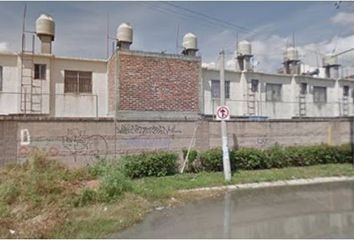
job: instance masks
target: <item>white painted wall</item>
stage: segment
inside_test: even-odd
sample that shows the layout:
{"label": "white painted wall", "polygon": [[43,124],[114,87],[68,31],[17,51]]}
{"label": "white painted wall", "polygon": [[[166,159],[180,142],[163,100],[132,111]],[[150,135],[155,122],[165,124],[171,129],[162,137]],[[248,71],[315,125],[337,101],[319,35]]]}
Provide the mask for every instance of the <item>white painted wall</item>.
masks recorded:
{"label": "white painted wall", "polygon": [[[42,113],[45,114],[49,114],[49,107],[50,92],[51,70],[52,58],[47,56],[35,56],[33,59],[34,64],[45,64],[46,66],[46,79],[44,80],[33,80],[42,85],[41,90],[42,88]],[[20,75],[19,77],[19,81],[21,81],[20,79]]]}
{"label": "white painted wall", "polygon": [[[348,116],[353,116],[354,114],[354,82],[350,80],[344,79],[340,79],[338,82],[338,97],[341,101],[340,111],[341,115],[344,115],[344,108],[347,108],[348,112]],[[349,86],[349,96],[347,97],[347,101],[344,101],[343,91],[343,87],[345,86]],[[345,102],[347,102],[347,106],[345,106]]]}
{"label": "white painted wall", "polygon": [[[231,115],[241,115],[243,112],[243,98],[242,94],[243,94],[241,82],[241,73],[239,72],[227,71],[226,69],[225,74],[225,81],[230,81],[230,98],[225,100],[226,105],[230,107]],[[220,98],[212,98],[211,89],[211,80],[220,80],[220,74],[218,70],[211,69],[205,70],[203,69],[202,73],[203,83],[204,105],[204,113],[210,115],[215,114],[216,110],[220,103]]]}
{"label": "white painted wall", "polygon": [[[256,96],[256,107],[255,111],[257,116],[264,116],[281,119],[299,116],[299,103],[300,83],[305,81],[308,85],[308,92],[306,96],[306,117],[332,117],[344,115],[343,90],[344,85],[350,85],[350,94],[348,98],[348,115],[354,115],[354,103],[353,98],[354,82],[342,79],[337,80],[307,76],[295,76],[280,74],[270,74],[255,72],[244,72],[225,70],[225,80],[230,81],[230,98],[226,100],[226,104],[230,107],[232,116],[249,116],[247,104],[248,96],[247,90],[251,87],[251,79],[259,79],[259,87]],[[47,55],[36,55],[33,62],[47,65],[46,79],[42,81],[43,103],[43,113],[50,114],[50,108],[54,109],[54,117],[108,117],[108,84],[107,61],[101,60],[58,57]],[[0,114],[13,114],[20,113],[21,58],[18,54],[0,53],[0,64],[3,68],[3,89],[0,93]],[[92,71],[92,94],[82,94],[64,93],[64,70],[87,71]],[[203,82],[204,114],[214,114],[220,100],[211,98],[211,80],[219,80],[220,74],[218,70],[203,68],[202,73]],[[282,100],[278,102],[272,102],[266,101],[266,83],[273,83],[282,84]],[[327,104],[314,104],[313,99],[313,86],[323,86],[327,88]],[[55,92],[55,96],[52,107],[49,95]]]}
{"label": "white painted wall", "polygon": [[[106,117],[108,112],[107,99],[108,98],[107,85],[108,80],[107,75],[107,62],[103,61],[93,61],[62,58],[55,58],[53,66],[53,79],[55,82],[55,90],[56,94],[55,103],[55,116],[62,117],[96,117],[96,110],[99,117]],[[71,93],[64,93],[64,70],[83,71],[92,71],[92,94],[82,93],[77,94]]]}
{"label": "white painted wall", "polygon": [[[332,117],[339,116],[339,100],[337,94],[338,88],[336,84],[336,80],[332,79],[322,78],[315,78],[307,76],[295,76],[296,87],[295,91],[296,101],[299,101],[300,89],[300,83],[303,82],[308,84],[307,92],[306,97],[306,117]],[[322,87],[326,87],[327,91],[327,103],[314,103],[313,86]],[[299,116],[299,104],[295,110],[295,116]]]}
{"label": "white painted wall", "polygon": [[[50,114],[50,95],[55,95],[53,104],[54,116],[59,117],[107,117],[108,108],[107,103],[108,94],[107,91],[107,62],[103,60],[97,60],[81,59],[58,57],[47,55],[35,55],[33,59],[33,64],[46,64],[46,80],[38,80],[42,85],[42,114]],[[0,54],[0,66],[3,66],[3,89],[0,93],[0,114],[16,114],[21,113],[20,103],[21,83],[21,57],[16,54]],[[72,94],[74,93],[64,93],[64,70],[92,71],[92,93]]]}
{"label": "white painted wall", "polygon": [[18,113],[19,109],[19,105],[20,97],[18,93],[20,88],[18,78],[19,71],[17,65],[18,67],[18,59],[16,54],[0,54],[0,64],[3,68],[3,82],[2,91],[0,91],[0,114]]}
{"label": "white painted wall", "polygon": [[[256,79],[259,81],[258,92],[255,93],[256,104],[255,105],[255,116],[265,116],[269,118],[280,119],[287,119],[299,116],[299,107],[300,85],[302,81],[308,83],[308,90],[306,96],[306,117],[328,117],[343,116],[343,85],[350,85],[350,94],[347,105],[348,111],[348,115],[354,115],[354,103],[353,98],[354,82],[342,79],[339,80],[296,75],[276,74],[270,74],[254,72],[225,71],[225,80],[231,80],[230,91],[230,99],[226,99],[226,104],[230,107],[232,116],[249,116],[247,102],[249,99],[248,90],[251,86],[251,80]],[[215,79],[219,80],[219,70],[203,68],[204,104],[205,114],[211,114],[215,111],[218,101],[214,102],[213,108],[213,100],[211,97],[211,80]],[[281,101],[274,102],[266,100],[266,83],[281,84],[282,86],[281,93],[282,97]],[[322,104],[314,103],[313,94],[313,86],[319,86],[326,87],[327,91],[327,102]]]}
{"label": "white painted wall", "polygon": [[[270,118],[288,118],[293,115],[294,103],[293,96],[292,78],[290,75],[270,74],[261,73],[255,72],[248,72],[244,73],[247,83],[247,87],[250,88],[251,86],[251,80],[255,79],[259,80],[259,86],[258,91],[256,94],[256,115],[261,116],[266,116]],[[281,101],[267,101],[266,96],[266,84],[281,84]]]}

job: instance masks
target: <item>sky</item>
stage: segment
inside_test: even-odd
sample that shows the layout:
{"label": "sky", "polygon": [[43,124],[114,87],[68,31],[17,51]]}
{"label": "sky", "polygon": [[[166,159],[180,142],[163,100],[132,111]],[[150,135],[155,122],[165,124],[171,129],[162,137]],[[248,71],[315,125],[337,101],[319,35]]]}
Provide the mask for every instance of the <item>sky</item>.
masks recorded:
{"label": "sky", "polygon": [[[249,40],[252,44],[255,67],[258,71],[272,72],[281,67],[283,51],[288,46],[292,44],[294,38],[302,60],[306,65],[321,66],[321,56],[332,52],[336,53],[354,47],[354,2],[334,2],[203,2],[94,2],[26,2],[27,6],[26,29],[34,32],[36,18],[42,13],[50,14],[54,18],[56,25],[56,33],[53,51],[54,55],[94,58],[107,58],[107,22],[109,22],[109,53],[112,53],[112,42],[116,34],[116,28],[123,22],[129,22],[133,27],[134,35],[131,49],[136,50],[172,53],[181,52],[182,39],[184,34],[192,31],[198,38],[199,54],[202,58],[204,66],[217,67],[218,57],[221,48],[226,49],[226,68],[234,68],[235,45],[237,40]],[[0,51],[20,51],[23,14],[25,2],[0,2]],[[344,70],[354,75],[354,51],[339,57],[339,62],[345,66]],[[37,47],[40,40],[36,39]]]}

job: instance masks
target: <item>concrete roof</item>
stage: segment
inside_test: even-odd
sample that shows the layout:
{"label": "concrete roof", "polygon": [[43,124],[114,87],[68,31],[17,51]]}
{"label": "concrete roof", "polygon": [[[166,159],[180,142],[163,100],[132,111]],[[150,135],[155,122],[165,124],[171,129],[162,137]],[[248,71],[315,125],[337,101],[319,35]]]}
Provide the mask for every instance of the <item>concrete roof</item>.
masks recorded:
{"label": "concrete roof", "polygon": [[[49,54],[35,53],[34,56],[35,57],[53,58],[57,59],[68,60],[83,61],[102,62],[106,63],[109,61],[106,59],[101,59],[89,58],[75,57],[61,56],[57,56],[53,54]],[[21,56],[21,52],[9,52],[5,51],[7,52],[0,52],[0,57],[1,55],[6,56]],[[30,55],[30,53],[26,53],[26,55]]]}

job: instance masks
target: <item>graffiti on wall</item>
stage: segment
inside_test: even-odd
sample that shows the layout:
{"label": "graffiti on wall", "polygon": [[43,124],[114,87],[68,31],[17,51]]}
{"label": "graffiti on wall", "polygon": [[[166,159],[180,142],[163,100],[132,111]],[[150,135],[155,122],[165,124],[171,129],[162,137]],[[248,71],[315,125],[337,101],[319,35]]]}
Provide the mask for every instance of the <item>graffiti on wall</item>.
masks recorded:
{"label": "graffiti on wall", "polygon": [[39,146],[21,145],[18,151],[19,155],[19,157],[26,157],[31,155],[38,151],[44,152],[47,156],[51,157],[55,157],[59,155],[59,147],[55,145],[45,146]]}
{"label": "graffiti on wall", "polygon": [[116,131],[117,134],[128,134],[149,135],[171,135],[178,134],[182,133],[182,131],[177,129],[175,125],[168,126],[158,125],[146,126],[135,124],[122,124],[121,126],[117,126]]}
{"label": "graffiti on wall", "polygon": [[31,144],[30,143],[30,135],[28,129],[21,129],[20,134],[20,145],[22,146]]}
{"label": "graffiti on wall", "polygon": [[39,137],[30,141],[30,133],[26,128],[25,131],[21,131],[20,148],[19,146],[18,153],[19,157],[23,158],[27,157],[31,155],[37,151],[41,151],[50,157],[55,157],[59,156],[66,157],[71,157],[76,162],[87,164],[93,163],[99,157],[105,158],[108,153],[108,144],[104,136],[100,135],[87,135],[85,130],[81,130],[77,128],[71,128],[66,130],[66,135],[62,137],[57,137],[57,139],[41,137]]}
{"label": "graffiti on wall", "polygon": [[175,136],[183,132],[174,125],[164,125],[154,124],[150,125],[130,124],[123,124],[115,129],[119,135],[116,139],[113,132],[111,135],[91,134],[83,128],[64,128],[62,134],[36,136],[31,130],[25,129],[19,133],[20,137],[18,147],[18,153],[19,158],[24,159],[39,150],[44,153],[49,157],[56,157],[61,160],[68,161],[74,164],[85,165],[93,163],[100,159],[105,158],[112,154],[121,152],[134,153],[146,150],[156,150],[163,149],[165,150],[173,148],[173,144]]}
{"label": "graffiti on wall", "polygon": [[177,134],[181,134],[183,132],[175,126],[177,125],[163,125],[157,124],[153,125],[133,124],[122,124],[116,127],[116,133],[123,136],[117,139],[118,143],[122,149],[125,149],[129,151],[151,150],[168,149],[171,147],[172,140]]}
{"label": "graffiti on wall", "polygon": [[268,142],[270,142],[268,137],[266,136],[268,135],[263,135],[265,136],[257,137],[256,142],[257,146],[261,147],[265,147],[271,143]]}
{"label": "graffiti on wall", "polygon": [[87,163],[93,162],[99,157],[105,158],[108,153],[108,144],[104,136],[100,135],[86,135],[85,130],[81,130],[76,128],[67,129],[67,134],[63,138],[62,143],[64,148],[65,148],[69,151],[75,162],[78,161],[78,157],[83,157]]}

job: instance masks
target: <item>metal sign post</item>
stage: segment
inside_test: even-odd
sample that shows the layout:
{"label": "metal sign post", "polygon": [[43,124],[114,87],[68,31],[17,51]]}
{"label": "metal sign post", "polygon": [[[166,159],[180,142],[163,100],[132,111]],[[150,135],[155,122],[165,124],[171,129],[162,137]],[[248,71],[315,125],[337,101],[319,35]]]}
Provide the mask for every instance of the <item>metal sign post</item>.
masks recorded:
{"label": "metal sign post", "polygon": [[352,159],[352,165],[354,169],[354,117],[351,117],[350,120],[350,127],[351,139],[351,143]]}
{"label": "metal sign post", "polygon": [[222,145],[223,159],[223,167],[225,180],[226,182],[231,181],[231,172],[229,154],[228,145],[227,132],[225,119],[229,118],[230,112],[226,106],[225,108],[225,87],[224,68],[225,54],[223,48],[220,53],[220,103],[221,107],[218,108],[218,111],[217,118],[219,114],[220,115],[221,123]]}

